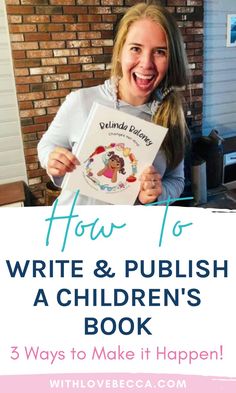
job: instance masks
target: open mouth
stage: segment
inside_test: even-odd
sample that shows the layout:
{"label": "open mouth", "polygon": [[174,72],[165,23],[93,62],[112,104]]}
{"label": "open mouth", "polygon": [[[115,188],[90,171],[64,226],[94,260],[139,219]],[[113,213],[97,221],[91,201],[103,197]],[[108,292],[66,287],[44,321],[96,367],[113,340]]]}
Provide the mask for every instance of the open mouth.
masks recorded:
{"label": "open mouth", "polygon": [[137,86],[143,89],[145,88],[145,89],[149,88],[152,84],[155,78],[155,74],[143,74],[135,72],[133,73],[133,77]]}

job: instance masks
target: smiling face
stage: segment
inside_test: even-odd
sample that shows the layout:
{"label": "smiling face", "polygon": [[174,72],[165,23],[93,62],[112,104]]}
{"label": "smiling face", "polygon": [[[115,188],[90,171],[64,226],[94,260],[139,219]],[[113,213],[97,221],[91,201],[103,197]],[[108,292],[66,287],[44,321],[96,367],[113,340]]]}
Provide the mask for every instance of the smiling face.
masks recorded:
{"label": "smiling face", "polygon": [[122,77],[119,83],[119,98],[128,103],[135,106],[145,104],[149,99],[151,94],[164,78],[168,68],[168,55],[166,35],[161,25],[147,18],[136,21],[132,24],[129,30],[123,47],[121,53],[120,59],[122,71]]}
{"label": "smiling face", "polygon": [[115,157],[117,156],[114,156],[110,158],[108,162],[109,168],[114,169],[112,170],[117,169],[119,171],[121,168],[120,160],[117,158]]}

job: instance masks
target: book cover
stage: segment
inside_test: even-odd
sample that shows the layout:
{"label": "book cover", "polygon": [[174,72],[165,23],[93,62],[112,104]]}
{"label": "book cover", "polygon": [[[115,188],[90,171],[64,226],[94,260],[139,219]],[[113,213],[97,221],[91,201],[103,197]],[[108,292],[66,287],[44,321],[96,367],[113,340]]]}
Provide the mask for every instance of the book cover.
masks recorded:
{"label": "book cover", "polygon": [[73,152],[80,161],[80,165],[71,173],[67,173],[62,184],[62,188],[74,191],[79,189],[81,194],[112,204],[134,204],[139,191],[140,184],[138,180],[143,170],[148,166],[152,164],[157,153],[166,134],[167,129],[147,121],[115,109],[109,108],[98,103],[94,103],[85,126],[82,139]]}

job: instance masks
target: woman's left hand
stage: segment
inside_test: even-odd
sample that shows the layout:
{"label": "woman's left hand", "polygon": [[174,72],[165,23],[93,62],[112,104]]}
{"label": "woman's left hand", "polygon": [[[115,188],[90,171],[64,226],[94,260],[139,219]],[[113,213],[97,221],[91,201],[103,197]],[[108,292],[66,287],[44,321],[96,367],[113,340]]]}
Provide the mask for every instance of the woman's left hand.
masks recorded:
{"label": "woman's left hand", "polygon": [[153,166],[148,166],[143,172],[140,178],[141,181],[140,188],[139,196],[138,197],[140,202],[143,204],[151,203],[157,200],[158,198],[162,193],[162,184],[161,177]]}

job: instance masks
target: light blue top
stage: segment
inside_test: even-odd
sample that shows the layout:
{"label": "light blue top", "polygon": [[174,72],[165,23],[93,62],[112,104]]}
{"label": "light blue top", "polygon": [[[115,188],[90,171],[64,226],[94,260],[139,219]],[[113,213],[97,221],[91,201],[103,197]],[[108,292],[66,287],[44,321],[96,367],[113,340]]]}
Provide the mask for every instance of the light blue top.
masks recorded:
{"label": "light blue top", "polygon": [[[76,91],[69,94],[57,113],[47,132],[43,136],[38,145],[38,153],[40,162],[43,168],[47,169],[47,165],[49,154],[54,148],[60,146],[72,150],[74,144],[79,142],[82,135],[83,126],[88,116],[93,103],[96,102],[106,106],[114,108],[115,104],[110,80],[108,80],[102,85],[88,88],[84,88]],[[170,170],[168,169],[164,152],[161,149],[157,154],[153,163],[158,172],[162,177],[162,186],[163,190],[162,194],[158,199],[158,201],[178,198],[181,194],[184,188],[184,168],[183,161],[175,168]],[[133,106],[123,101],[119,101],[119,110],[151,122],[151,116],[150,105],[146,104],[139,106]],[[101,205],[106,203],[86,196],[80,195],[77,201],[77,205]],[[62,192],[59,198],[59,204],[72,204],[75,193],[67,190]],[[54,183],[58,186],[62,184],[63,177],[53,177]]]}

